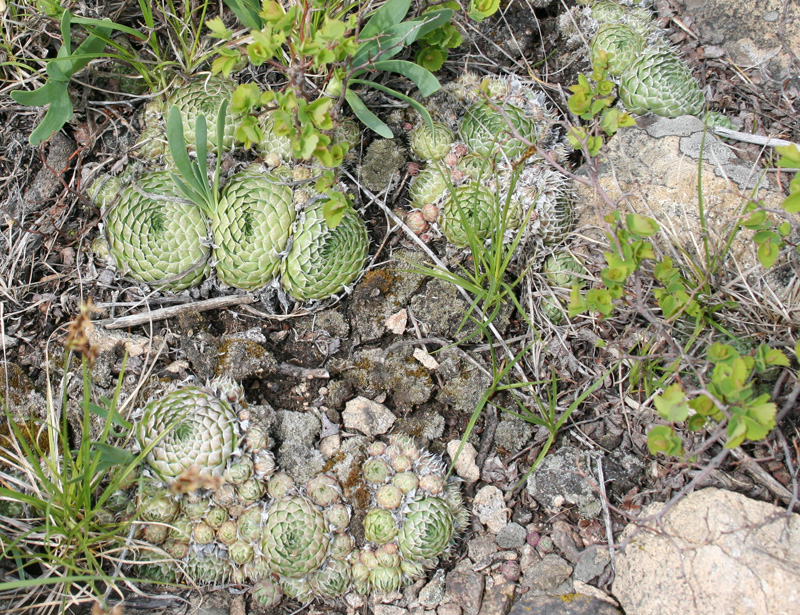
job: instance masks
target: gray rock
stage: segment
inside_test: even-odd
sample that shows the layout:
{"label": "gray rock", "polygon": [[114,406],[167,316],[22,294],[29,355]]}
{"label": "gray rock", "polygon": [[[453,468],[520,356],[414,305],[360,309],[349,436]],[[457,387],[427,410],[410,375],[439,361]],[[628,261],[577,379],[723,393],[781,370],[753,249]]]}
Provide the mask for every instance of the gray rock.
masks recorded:
{"label": "gray rock", "polygon": [[511,453],[516,453],[522,449],[534,433],[531,424],[518,418],[514,418],[501,420],[497,426],[494,439],[494,443],[497,447],[501,447]]}
{"label": "gray rock", "polygon": [[575,580],[581,581],[587,583],[602,574],[610,560],[609,552],[604,548],[594,548],[585,550],[580,556],[575,566],[573,576]]}
{"label": "gray rock", "polygon": [[376,604],[372,606],[372,612],[376,615],[405,615],[410,612],[403,608],[391,605],[383,604]]}
{"label": "gray rock", "polygon": [[506,615],[510,608],[514,597],[517,583],[512,582],[504,582],[500,583],[496,583],[490,588],[485,591],[479,615]]}
{"label": "gray rock", "polygon": [[381,348],[358,351],[353,356],[352,360],[341,364],[343,375],[364,397],[373,398],[388,392],[397,407],[407,408],[427,402],[433,391],[433,381],[428,370],[419,364],[413,356],[411,346],[398,349],[387,357]]}
{"label": "gray rock", "polygon": [[321,429],[321,424],[318,418],[309,413],[282,410],[277,413],[278,427],[278,438],[284,443],[290,442],[302,445],[306,447],[312,447]]}
{"label": "gray rock", "polygon": [[386,433],[391,427],[396,419],[395,415],[384,405],[360,396],[346,403],[342,416],[345,428],[357,430],[369,437]]}
{"label": "gray rock", "polygon": [[557,594],[557,589],[570,578],[573,568],[563,559],[557,555],[552,553],[547,555],[540,561],[534,564],[525,573],[521,581],[521,585],[530,588],[532,592],[551,594]]}
{"label": "gray rock", "polygon": [[461,607],[463,615],[477,615],[480,611],[484,587],[484,576],[471,570],[457,569],[449,573],[446,578],[446,594],[445,601]]}
{"label": "gray rock", "polygon": [[[666,513],[657,533],[642,530],[627,549],[617,555],[615,560],[616,576],[613,587],[614,594],[627,614],[692,615],[746,614],[751,615],[796,615],[800,597],[800,516],[732,492],[709,488],[687,496]],[[656,513],[661,505],[652,505],[641,513],[645,517]],[[630,536],[634,529],[633,523],[623,534],[622,540]]]}
{"label": "gray rock", "polygon": [[436,572],[430,582],[425,585],[420,591],[418,597],[418,601],[421,606],[427,609],[435,608],[441,603],[444,598],[446,589],[444,570],[439,568]]}
{"label": "gray rock", "polygon": [[484,534],[468,542],[468,555],[471,560],[476,563],[480,561],[487,560],[499,550],[494,536],[490,534]]}
{"label": "gray rock", "polygon": [[511,522],[506,525],[497,535],[496,540],[498,546],[502,549],[513,549],[521,547],[525,544],[527,533],[526,529],[517,523]]}
{"label": "gray rock", "polygon": [[579,594],[573,594],[569,596],[534,596],[526,595],[516,602],[510,610],[509,615],[623,615],[620,611],[608,603],[595,598]]}
{"label": "gray rock", "polygon": [[[796,27],[800,19],[800,5],[795,2],[786,3],[781,0],[703,0],[683,3],[686,11],[681,16],[693,20],[703,42],[724,47],[733,62],[745,69],[754,69],[760,76],[777,82],[798,76],[792,55],[800,55],[800,28]],[[785,9],[786,25],[782,41],[775,21],[780,19]]]}
{"label": "gray rock", "polygon": [[577,505],[581,516],[587,518],[598,517],[602,510],[602,500],[585,478],[579,474],[579,468],[586,470],[589,466],[586,459],[582,457],[580,451],[572,447],[563,447],[555,453],[546,457],[538,469],[529,476],[526,487],[528,492],[537,502],[548,510],[555,512],[567,505]]}
{"label": "gray rock", "polygon": [[505,503],[502,491],[496,487],[489,485],[481,488],[476,494],[473,500],[473,513],[477,516],[481,523],[485,524],[491,533],[498,534],[508,522],[508,509]]}

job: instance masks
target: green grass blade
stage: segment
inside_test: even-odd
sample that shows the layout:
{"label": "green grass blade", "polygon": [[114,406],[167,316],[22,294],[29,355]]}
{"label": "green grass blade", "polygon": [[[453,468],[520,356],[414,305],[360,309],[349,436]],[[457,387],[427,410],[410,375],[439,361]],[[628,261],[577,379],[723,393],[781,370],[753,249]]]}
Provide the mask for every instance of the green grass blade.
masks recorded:
{"label": "green grass blade", "polygon": [[391,139],[394,135],[386,124],[370,111],[353,90],[347,88],[345,92],[345,99],[356,117],[369,128],[384,138]]}

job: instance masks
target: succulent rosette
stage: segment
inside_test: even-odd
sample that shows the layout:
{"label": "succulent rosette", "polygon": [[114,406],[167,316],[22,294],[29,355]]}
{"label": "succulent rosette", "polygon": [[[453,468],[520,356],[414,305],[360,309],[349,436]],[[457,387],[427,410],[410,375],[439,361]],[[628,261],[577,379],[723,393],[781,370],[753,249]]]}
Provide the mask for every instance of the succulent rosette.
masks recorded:
{"label": "succulent rosette", "polygon": [[704,109],[705,99],[698,82],[689,69],[673,51],[662,49],[650,49],[642,54],[632,62],[620,77],[619,92],[620,99],[629,112],[637,114],[653,113],[665,117],[677,117],[683,115],[700,115]]}
{"label": "succulent rosette", "polygon": [[140,445],[144,448],[153,445],[147,457],[149,465],[166,479],[176,477],[195,464],[212,475],[221,475],[238,442],[240,427],[231,405],[198,387],[184,387],[146,405],[137,433]]}
{"label": "succulent rosette", "polygon": [[271,506],[264,529],[261,549],[268,559],[268,564],[274,573],[290,578],[299,578],[320,567],[326,557],[329,544],[328,532],[323,514],[311,501],[303,497],[296,496],[279,500]]}
{"label": "succulent rosette", "polygon": [[522,108],[509,104],[501,106],[494,102],[486,101],[476,101],[466,111],[459,125],[461,137],[471,151],[485,157],[494,157],[499,152],[508,159],[513,159],[524,153],[530,145],[537,142],[537,130],[534,122]]}
{"label": "succulent rosette", "polygon": [[450,148],[455,139],[455,135],[444,122],[434,121],[431,126],[423,122],[413,129],[410,136],[409,143],[412,152],[418,157],[425,160],[439,160],[445,157],[450,150]]}
{"label": "succulent rosette", "polygon": [[256,169],[249,169],[232,177],[225,187],[212,227],[215,243],[214,255],[217,275],[221,281],[233,287],[249,290],[261,288],[277,276],[281,262],[281,256],[288,244],[292,225],[296,215],[291,188],[278,175],[261,173]]}
{"label": "succulent rosette", "polygon": [[498,220],[500,212],[500,205],[495,194],[479,182],[473,182],[457,188],[447,195],[441,207],[440,225],[444,234],[451,243],[458,247],[465,247],[469,245],[468,228],[480,242],[491,237]]}
{"label": "succulent rosette", "polygon": [[[195,144],[196,138],[195,126],[197,118],[201,115],[205,116],[209,127],[214,126],[221,107],[224,100],[229,99],[236,86],[234,82],[223,77],[210,75],[204,78],[195,78],[181,86],[173,88],[172,93],[166,101],[165,107],[167,111],[174,105],[180,110],[183,121],[184,137],[187,144],[191,146]],[[229,106],[226,113],[223,147],[227,149],[232,145],[237,122],[235,114],[231,111]],[[208,151],[212,152],[216,151],[215,130],[211,128],[208,132]]]}
{"label": "succulent rosette", "polygon": [[304,211],[294,236],[291,249],[282,266],[282,284],[287,293],[298,300],[307,301],[323,299],[340,292],[357,278],[362,272],[369,245],[366,227],[362,219],[352,207],[347,205],[340,223],[332,229],[323,215],[324,201],[320,200]]}
{"label": "succulent rosette", "polygon": [[196,205],[185,200],[167,171],[146,173],[123,189],[119,197],[106,212],[105,231],[111,253],[121,274],[155,287],[170,290],[181,290],[198,284],[208,273],[211,250],[208,240],[208,223],[206,217]]}
{"label": "succulent rosette", "polygon": [[647,41],[642,35],[626,24],[620,23],[603,23],[598,29],[591,41],[591,50],[593,61],[597,58],[600,51],[604,51],[609,55],[608,66],[609,75],[619,76],[647,46]]}

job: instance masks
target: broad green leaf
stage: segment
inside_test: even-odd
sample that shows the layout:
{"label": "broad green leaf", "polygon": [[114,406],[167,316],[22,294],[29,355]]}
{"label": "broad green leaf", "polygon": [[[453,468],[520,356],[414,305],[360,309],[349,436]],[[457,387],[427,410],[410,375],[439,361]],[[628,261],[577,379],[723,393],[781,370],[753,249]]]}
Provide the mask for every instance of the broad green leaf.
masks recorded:
{"label": "broad green leaf", "polygon": [[779,146],[775,148],[780,157],[777,163],[777,167],[788,168],[800,168],[800,150],[796,144],[792,144],[787,146]]}
{"label": "broad green leaf", "polygon": [[73,116],[73,106],[68,94],[66,84],[64,84],[64,88],[54,100],[52,100],[46,114],[42,121],[32,133],[29,138],[30,145],[37,146],[48,139],[62,128]]}
{"label": "broad green leaf", "polygon": [[403,101],[415,109],[429,128],[433,131],[433,121],[427,109],[420,103],[414,99],[396,90],[375,82],[358,79],[351,79],[350,83],[364,85],[375,88]]}
{"label": "broad green leaf", "polygon": [[670,422],[682,422],[688,417],[689,411],[686,394],[680,384],[676,383],[665,389],[663,393],[655,396],[654,401],[657,410],[661,417]]}
{"label": "broad green leaf", "polygon": [[234,90],[231,101],[231,111],[238,114],[248,114],[260,101],[261,91],[258,85],[254,83],[246,83],[240,85]]}
{"label": "broad green leaf", "polygon": [[67,87],[66,83],[57,81],[51,79],[38,89],[31,91],[15,90],[10,93],[11,98],[19,104],[27,106],[43,106],[50,103],[67,91]]}
{"label": "broad green leaf", "polygon": [[448,56],[447,52],[438,48],[431,46],[420,49],[415,56],[415,61],[422,67],[430,71],[437,71],[441,69]]}
{"label": "broad green leaf", "polygon": [[362,29],[358,37],[362,40],[369,39],[384,33],[387,29],[400,23],[407,13],[410,7],[410,0],[394,0],[386,2],[377,10],[373,14]]}
{"label": "broad green leaf", "polygon": [[258,30],[264,25],[263,21],[259,14],[262,5],[256,0],[225,0],[225,4],[232,10],[239,20],[244,26],[253,30]]}
{"label": "broad green leaf", "polygon": [[369,128],[384,138],[391,139],[394,135],[386,124],[370,111],[353,90],[347,88],[345,92],[345,99],[356,117]]}
{"label": "broad green leaf", "polygon": [[374,68],[379,71],[394,72],[403,75],[412,81],[418,88],[422,96],[427,97],[439,90],[441,86],[437,78],[428,70],[417,64],[403,60],[385,60],[376,62],[375,61]]}
{"label": "broad green leaf", "polygon": [[206,26],[211,32],[210,37],[226,40],[230,39],[234,35],[225,25],[220,17],[216,17],[212,19],[206,20]]}
{"label": "broad green leaf", "polygon": [[683,451],[682,441],[673,428],[669,426],[658,425],[652,428],[648,433],[648,450],[653,455],[660,453],[669,456],[677,456],[682,455]]}
{"label": "broad green leaf", "polygon": [[741,355],[730,345],[719,343],[714,343],[707,349],[707,358],[710,362],[715,364],[720,363],[729,363],[736,359]]}
{"label": "broad green leaf", "polygon": [[634,213],[634,214],[626,214],[626,225],[630,231],[642,237],[648,237],[653,235],[658,232],[659,226],[657,222],[651,218]]}
{"label": "broad green leaf", "polygon": [[765,268],[769,268],[774,264],[777,259],[779,254],[779,250],[778,246],[771,242],[765,242],[759,246],[757,253],[757,257],[761,265]]}
{"label": "broad green leaf", "polygon": [[800,192],[794,192],[784,200],[781,206],[783,210],[787,212],[792,214],[800,212]]}

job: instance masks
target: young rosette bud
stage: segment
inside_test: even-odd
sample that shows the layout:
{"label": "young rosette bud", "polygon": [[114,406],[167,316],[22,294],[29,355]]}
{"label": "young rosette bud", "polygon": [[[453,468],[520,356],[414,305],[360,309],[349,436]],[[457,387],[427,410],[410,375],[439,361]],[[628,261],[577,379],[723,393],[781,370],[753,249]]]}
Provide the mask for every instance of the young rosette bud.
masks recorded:
{"label": "young rosette bud", "polygon": [[385,593],[397,591],[403,584],[403,575],[402,570],[399,565],[395,567],[379,566],[369,572],[369,581],[371,588],[375,591]]}
{"label": "young rosette bud", "polygon": [[336,533],[331,541],[330,550],[330,556],[335,559],[345,561],[353,550],[355,546],[353,539],[350,535],[343,533]]}
{"label": "young rosette bud", "polygon": [[202,545],[209,544],[213,542],[216,536],[216,533],[214,529],[206,523],[201,521],[194,525],[192,531],[192,538],[195,543]]}
{"label": "young rosette bud", "polygon": [[236,487],[237,494],[241,500],[248,503],[257,501],[263,496],[266,490],[265,484],[261,481],[255,478],[251,478]]}
{"label": "young rosette bud", "polygon": [[253,559],[254,553],[252,545],[248,542],[239,540],[235,542],[228,547],[228,556],[233,563],[240,566],[245,564]]}
{"label": "young rosette bud", "polygon": [[299,578],[281,578],[280,583],[284,594],[288,597],[305,604],[313,599],[313,589],[308,578],[301,577]]}
{"label": "young rosette bud", "polygon": [[348,527],[350,520],[350,513],[347,507],[341,503],[336,503],[324,512],[332,531],[337,532],[344,532]]}
{"label": "young rosette bud", "polygon": [[212,506],[205,515],[205,521],[212,529],[217,530],[227,521],[229,516],[227,511],[223,508],[219,506]]}
{"label": "young rosette bud", "polygon": [[416,501],[410,502],[406,514],[405,522],[398,535],[398,545],[402,554],[406,559],[419,561],[424,560],[434,560],[450,546],[454,533],[454,519],[450,508],[443,499],[436,497],[428,497]]}
{"label": "young rosette bud", "polygon": [[327,527],[323,513],[309,500],[302,497],[291,497],[276,501],[269,510],[267,520],[263,530],[263,538],[260,551],[267,557],[270,568],[277,574],[291,578],[303,576],[319,567],[326,558],[329,542]]}
{"label": "young rosette bud", "polygon": [[654,25],[649,11],[644,8],[625,6],[614,0],[600,0],[591,4],[591,17],[602,24],[607,23],[623,23],[632,28],[644,38],[648,38],[654,32]]}
{"label": "young rosette bud", "polygon": [[244,540],[251,541],[256,541],[260,539],[262,535],[262,512],[259,506],[255,506],[244,511],[240,516],[237,522],[239,536]]}
{"label": "young rosette bud", "polygon": [[138,426],[137,436],[142,449],[153,445],[146,459],[151,467],[165,478],[175,478],[192,466],[199,466],[201,473],[209,473],[216,476],[221,475],[238,442],[238,421],[230,405],[197,387],[184,387],[150,403],[145,407],[143,416]]}
{"label": "young rosette bud", "polygon": [[206,584],[218,584],[227,581],[231,573],[232,569],[231,565],[227,558],[220,555],[215,551],[203,551],[201,552],[190,550],[185,563],[186,572],[189,578],[199,585]]}
{"label": "young rosette bud", "polygon": [[[231,545],[238,540],[237,522],[230,520],[228,520],[221,525],[217,531],[217,540],[225,545]],[[260,536],[260,526],[258,535]]]}
{"label": "young rosette bud", "polygon": [[170,539],[169,539],[164,543],[163,547],[168,554],[175,559],[180,560],[187,556],[190,548],[188,544]]}
{"label": "young rosette bud", "polygon": [[144,529],[143,536],[144,540],[154,545],[159,545],[163,543],[167,540],[169,534],[169,530],[168,526],[159,524],[147,524]]}
{"label": "young rosette bud", "polygon": [[175,517],[179,510],[178,502],[167,492],[163,492],[146,498],[142,502],[139,507],[140,516],[146,521],[164,523],[170,523]]}
{"label": "young rosette bud", "polygon": [[394,473],[391,467],[383,459],[377,458],[371,458],[364,462],[362,469],[362,475],[365,482],[370,485],[380,485],[386,483]]}
{"label": "young rosette bud", "polygon": [[106,212],[105,231],[111,253],[121,274],[159,289],[182,290],[198,284],[209,272],[208,262],[211,250],[207,244],[208,224],[206,217],[196,205],[185,200],[168,172],[151,172],[143,175],[123,190],[115,204]]}
{"label": "young rosette bud", "polygon": [[408,494],[416,490],[419,485],[419,480],[416,474],[410,471],[396,474],[392,479],[392,484],[401,490],[403,494]]}
{"label": "young rosette bud", "polygon": [[138,578],[151,581],[158,583],[173,583],[177,580],[176,567],[173,562],[169,561],[169,555],[158,550],[144,550],[135,553],[135,559],[136,565],[132,574]]}
{"label": "young rosette bud", "polygon": [[340,560],[330,559],[323,568],[311,574],[310,581],[314,593],[325,598],[335,598],[345,593],[349,588],[352,580],[351,571],[351,566]]}
{"label": "young rosette bud", "polygon": [[285,251],[296,214],[291,190],[277,174],[259,173],[256,168],[251,167],[231,178],[224,190],[212,228],[216,247],[214,253],[217,274],[221,281],[233,287],[248,290],[262,287],[277,276],[281,261],[281,253]]}
{"label": "young rosette bud", "polygon": [[567,251],[563,251],[549,255],[542,266],[542,270],[549,284],[554,287],[569,288],[574,284],[583,285],[583,280],[576,275],[584,272],[583,267],[578,259],[571,253]]}
{"label": "young rosette bud", "polygon": [[332,505],[340,500],[340,487],[338,481],[330,475],[320,474],[309,480],[306,485],[306,492],[309,498],[316,504],[321,507],[327,507]]}
{"label": "young rosette bud", "polygon": [[599,28],[591,42],[591,50],[593,62],[597,60],[600,51],[605,51],[608,55],[608,73],[615,76],[620,75],[647,46],[646,38],[624,23],[604,23]]}
{"label": "young rosette bud", "polygon": [[363,521],[363,525],[365,537],[368,541],[381,545],[391,541],[398,533],[397,523],[392,513],[388,510],[380,508],[373,508],[368,512]]}
{"label": "young rosette bud", "polygon": [[661,49],[651,49],[638,56],[622,74],[620,78],[619,92],[620,100],[629,112],[641,115],[651,112],[657,115],[671,118],[686,115],[699,115],[703,110],[705,98],[699,84],[687,66],[674,51]]}
{"label": "young rosette bud", "polygon": [[230,463],[224,475],[225,480],[234,485],[239,485],[252,478],[254,471],[253,462],[250,457],[243,456],[237,458]]}
{"label": "young rosette bud", "polygon": [[449,186],[447,178],[444,171],[435,165],[430,165],[424,169],[416,176],[412,180],[409,187],[409,196],[413,204],[421,208],[436,203],[440,198],[447,191]]}
{"label": "young rosette bud", "polygon": [[188,519],[197,520],[204,516],[211,506],[211,502],[208,498],[202,497],[196,494],[190,494],[181,500],[181,509]]}
{"label": "young rosette bud", "polygon": [[281,472],[273,475],[268,481],[267,490],[270,496],[274,499],[280,499],[287,495],[295,486],[294,481],[288,474]]}
{"label": "young rosette bud", "polygon": [[355,210],[348,204],[341,220],[335,228],[330,227],[323,214],[325,201],[321,199],[303,212],[303,218],[295,233],[292,248],[282,266],[282,284],[287,293],[298,300],[305,301],[325,299],[341,291],[358,277],[362,271],[369,246],[367,231],[364,222]]}
{"label": "young rosette bud", "polygon": [[514,159],[522,155],[529,147],[537,142],[537,132],[535,122],[528,117],[523,109],[511,104],[499,106],[495,103],[484,101],[479,101],[472,104],[467,110],[460,123],[460,135],[471,151],[485,157],[495,157],[500,153],[508,159]]}
{"label": "young rosette bud", "polygon": [[264,426],[258,424],[254,424],[249,427],[244,437],[244,446],[247,451],[253,453],[258,453],[269,447],[269,436]]}
{"label": "young rosette bud", "polygon": [[260,606],[268,608],[273,608],[279,605],[283,595],[280,585],[269,576],[267,576],[256,582],[252,589],[251,594],[254,602]]}
{"label": "young rosette bud", "polygon": [[404,495],[403,491],[393,484],[388,484],[381,487],[376,494],[376,503],[380,506],[387,509],[397,509],[403,501]]}
{"label": "young rosette bud", "polygon": [[489,238],[493,232],[500,213],[499,203],[494,194],[478,182],[474,182],[451,191],[442,206],[440,212],[440,224],[445,235],[450,242],[458,247],[465,247],[469,245],[468,232],[481,242]]}
{"label": "young rosette bud", "polygon": [[[207,124],[207,147],[209,152],[216,152],[216,119],[223,102],[230,99],[232,93],[236,85],[230,80],[217,76],[209,76],[205,78],[195,79],[184,85],[173,88],[173,92],[168,99],[165,106],[168,111],[174,104],[180,110],[183,123],[183,130],[186,143],[192,147],[196,142],[196,120],[201,114],[205,116]],[[225,120],[225,128],[223,146],[226,150],[232,145],[237,123],[235,116],[228,105]]]}
{"label": "young rosette bud", "polygon": [[439,160],[448,154],[451,146],[456,137],[446,124],[435,120],[432,124],[432,128],[425,122],[420,123],[411,133],[409,143],[412,152],[419,158],[423,160]]}

